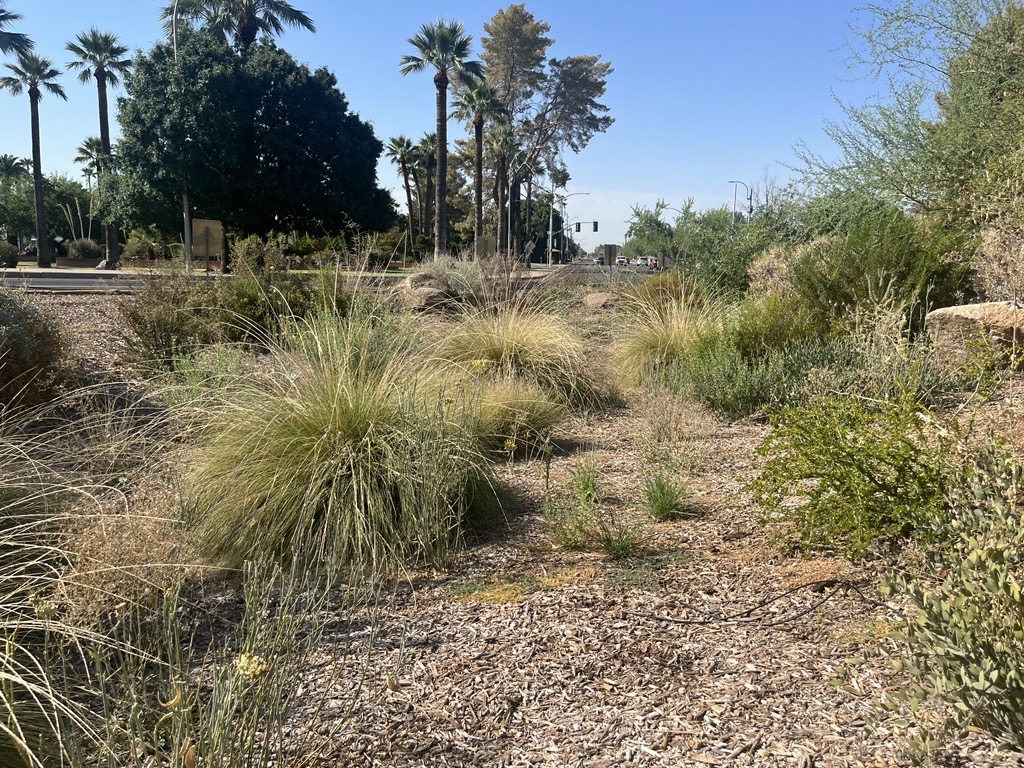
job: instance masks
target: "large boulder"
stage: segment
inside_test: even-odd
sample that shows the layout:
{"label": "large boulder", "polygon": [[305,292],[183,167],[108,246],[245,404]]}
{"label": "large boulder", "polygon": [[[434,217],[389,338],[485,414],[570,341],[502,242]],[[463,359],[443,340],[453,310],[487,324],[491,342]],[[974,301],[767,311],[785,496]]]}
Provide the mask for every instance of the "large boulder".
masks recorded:
{"label": "large boulder", "polygon": [[943,355],[955,359],[966,359],[970,354],[972,345],[980,341],[987,343],[993,349],[1001,353],[1005,362],[1015,363],[1020,356],[1024,340],[1024,304],[1018,301],[1004,301],[947,307],[931,311],[926,317],[926,323],[929,334],[938,351]]}
{"label": "large boulder", "polygon": [[445,282],[427,273],[414,273],[397,285],[396,295],[401,308],[413,311],[430,311],[447,309],[451,307],[457,298]]}
{"label": "large boulder", "polygon": [[591,311],[607,309],[614,307],[618,300],[618,295],[610,292],[595,292],[586,294],[583,298],[583,303],[586,308]]}

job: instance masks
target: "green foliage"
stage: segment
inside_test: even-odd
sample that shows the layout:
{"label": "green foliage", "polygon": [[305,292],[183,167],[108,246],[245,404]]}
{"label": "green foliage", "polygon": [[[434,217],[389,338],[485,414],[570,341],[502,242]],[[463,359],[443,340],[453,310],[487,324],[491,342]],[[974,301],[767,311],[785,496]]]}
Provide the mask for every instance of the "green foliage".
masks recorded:
{"label": "green foliage", "polygon": [[[183,29],[175,52],[166,41],[135,58],[132,71],[125,76],[125,97],[119,100],[118,120],[123,133],[118,145],[116,181],[101,178],[100,193],[105,209],[130,226],[155,224],[167,232],[180,227],[181,189],[189,189],[197,217],[220,219],[228,229],[246,234],[265,233],[273,230],[324,231],[337,235],[355,228],[384,231],[395,219],[389,193],[377,186],[376,163],[383,147],[368,124],[352,113],[334,75],[325,68],[312,71],[269,42],[256,43],[243,55],[209,32]],[[169,150],[160,154],[150,151],[157,143]]]}
{"label": "green foliage", "polygon": [[938,579],[915,578],[905,574],[894,576],[888,588],[910,596],[917,610],[905,633],[912,659],[902,664],[916,676],[918,683],[902,694],[915,706],[931,695],[948,703],[954,712],[951,725],[957,728],[979,727],[1024,749],[1024,631],[1020,622],[1024,611],[1024,529],[1021,504],[1024,493],[1024,474],[1019,463],[990,451],[976,459],[961,482],[952,488],[949,515],[933,520],[937,535],[942,536],[933,564],[941,574]]}
{"label": "green foliage", "polygon": [[45,393],[47,386],[53,383],[65,358],[67,351],[66,340],[55,320],[44,310],[29,303],[23,295],[4,289],[0,293],[0,399],[7,403],[15,399],[23,403],[39,400]]}
{"label": "green foliage", "polygon": [[103,250],[101,246],[92,239],[85,238],[75,240],[68,245],[68,252],[73,258],[92,259],[102,258],[103,254]]}
{"label": "green foliage", "polygon": [[224,342],[242,342],[264,344],[281,332],[282,323],[291,317],[306,317],[315,307],[344,313],[348,305],[348,293],[324,281],[319,286],[324,292],[316,296],[305,276],[269,273],[260,276],[249,274],[239,275],[227,280],[199,278],[177,275],[149,281],[131,300],[120,307],[123,329],[136,360],[161,367],[174,367],[174,361],[205,344]]}
{"label": "green foliage", "polygon": [[647,478],[643,486],[645,504],[648,511],[655,520],[662,521],[672,520],[693,513],[689,498],[689,493],[686,486],[659,472]]}
{"label": "green foliage", "polygon": [[757,451],[767,459],[759,475],[749,486],[766,522],[780,520],[793,524],[803,549],[819,546],[837,546],[855,557],[876,546],[891,544],[918,532],[931,520],[945,512],[950,479],[948,433],[909,395],[882,402],[847,396],[822,395],[801,406],[784,409],[771,417],[772,429]]}
{"label": "green foliage", "polygon": [[789,264],[789,279],[805,307],[815,316],[829,322],[842,322],[856,308],[864,309],[886,303],[917,307],[922,311],[954,303],[968,283],[968,272],[959,255],[959,241],[940,227],[909,216],[898,210],[889,209],[869,213],[852,222],[846,231],[821,241],[818,248],[802,251]]}
{"label": "green foliage", "polygon": [[574,467],[572,497],[568,498],[550,488],[550,470],[551,448],[548,444],[545,459],[545,483],[543,509],[545,521],[549,535],[556,545],[566,549],[575,550],[585,549],[592,543],[599,514],[598,468],[592,456],[577,455]]}
{"label": "green foliage", "polygon": [[564,405],[554,400],[534,385],[512,377],[497,379],[484,375],[473,378],[467,385],[472,404],[471,427],[483,449],[493,455],[503,455],[509,458],[536,453],[550,437],[552,430],[566,418],[568,411]]}
{"label": "green foliage", "polygon": [[436,373],[410,353],[412,342],[408,328],[386,314],[361,311],[344,318],[324,315],[286,326],[287,346],[272,344],[273,370],[258,379],[247,377],[226,389],[222,404],[203,407],[211,422],[196,462],[194,519],[209,555],[232,566],[254,557],[327,559],[335,564],[386,570],[410,560],[445,563],[463,520],[487,500],[488,469],[466,424],[468,403],[452,394],[446,397]]}
{"label": "green foliage", "polygon": [[19,260],[19,251],[16,246],[4,240],[0,240],[0,264],[8,268],[17,268]]}
{"label": "green foliage", "polygon": [[140,227],[132,230],[122,250],[122,259],[136,261],[163,259],[168,258],[170,254],[167,246],[157,232],[151,228]]}

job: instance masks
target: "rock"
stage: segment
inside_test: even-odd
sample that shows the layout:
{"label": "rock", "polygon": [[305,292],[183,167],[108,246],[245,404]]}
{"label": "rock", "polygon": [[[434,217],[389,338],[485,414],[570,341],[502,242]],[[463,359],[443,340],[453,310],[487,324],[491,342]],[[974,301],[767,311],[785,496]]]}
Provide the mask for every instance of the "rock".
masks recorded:
{"label": "rock", "polygon": [[598,310],[607,309],[613,307],[618,300],[618,295],[613,293],[605,292],[596,292],[585,295],[583,299],[584,306],[589,310]]}
{"label": "rock", "polygon": [[449,308],[455,302],[456,298],[449,288],[442,280],[425,273],[414,273],[398,285],[396,289],[396,295],[402,308],[413,311],[429,311]]}
{"label": "rock", "polygon": [[963,360],[970,356],[972,342],[983,341],[988,343],[993,349],[1003,353],[1003,362],[1012,363],[1019,355],[1019,351],[1024,342],[1024,304],[1018,301],[1005,301],[948,307],[930,311],[926,317],[926,326],[932,340],[940,354],[948,359]]}

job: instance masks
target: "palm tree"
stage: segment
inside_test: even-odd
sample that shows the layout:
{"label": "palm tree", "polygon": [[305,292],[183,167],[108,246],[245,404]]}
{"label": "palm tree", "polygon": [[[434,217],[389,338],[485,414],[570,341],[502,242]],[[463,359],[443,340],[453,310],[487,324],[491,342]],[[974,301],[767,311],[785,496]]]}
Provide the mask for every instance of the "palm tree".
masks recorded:
{"label": "palm tree", "polygon": [[316,31],[314,23],[306,13],[295,8],[285,0],[178,0],[170,2],[160,15],[166,29],[169,33],[173,25],[176,5],[178,18],[194,20],[222,35],[232,38],[243,55],[252,45],[259,33],[270,35],[279,35],[283,33],[285,26]]}
{"label": "palm tree", "polygon": [[41,154],[38,104],[44,89],[66,100],[66,95],[63,89],[55,80],[61,74],[60,70],[54,69],[52,60],[39,57],[31,53],[18,53],[18,65],[8,63],[4,65],[14,74],[0,77],[0,88],[10,91],[14,95],[19,95],[27,89],[30,101],[33,162],[33,175],[36,221],[37,263],[39,267],[50,267],[50,250],[47,232],[43,202],[43,178],[41,168]]}
{"label": "palm tree", "polygon": [[4,180],[17,178],[28,173],[30,163],[27,163],[24,158],[19,158],[13,155],[8,154],[4,154],[0,156],[0,180]]}
{"label": "palm tree", "polygon": [[435,260],[446,251],[447,212],[446,201],[447,152],[447,88],[452,77],[467,83],[483,76],[482,64],[478,61],[469,59],[472,38],[465,33],[461,23],[440,19],[423,25],[418,33],[407,41],[416,49],[416,54],[404,54],[400,61],[400,70],[403,75],[424,70],[431,66],[435,69],[437,159],[434,227],[435,231]]}
{"label": "palm tree", "polygon": [[83,173],[87,178],[89,182],[89,188],[91,191],[91,179],[98,175],[104,155],[101,138],[96,136],[92,136],[85,139],[78,147],[74,162],[83,165]]}
{"label": "palm tree", "polygon": [[[120,45],[115,34],[101,32],[94,27],[87,32],[78,35],[77,42],[69,42],[65,48],[77,58],[68,64],[68,69],[79,70],[78,78],[83,84],[94,78],[97,86],[100,130],[100,144],[101,154],[94,170],[98,174],[109,170],[106,166],[111,153],[107,92],[107,84],[114,88],[119,84],[121,75],[129,70],[131,63],[129,59],[123,58],[128,51],[127,47]],[[107,249],[107,264],[111,268],[119,262],[119,254],[116,224],[111,223],[104,226]]]}
{"label": "palm tree", "polygon": [[21,15],[6,10],[6,0],[0,0],[0,52],[7,54],[22,54],[31,52],[34,46],[33,42],[25,34],[10,32],[5,29],[10,23],[22,19]]}
{"label": "palm tree", "polygon": [[410,249],[415,247],[415,241],[414,214],[412,204],[412,194],[410,182],[411,165],[413,161],[414,146],[409,138],[403,135],[399,135],[391,138],[385,149],[385,154],[389,160],[398,165],[402,174],[407,201],[408,222],[407,231]]}
{"label": "palm tree", "polygon": [[[434,181],[437,159],[437,134],[432,132],[424,135],[414,148],[414,178],[417,188],[420,219],[424,224],[421,228],[421,234],[426,234],[423,230],[427,221],[435,220],[435,196],[436,190]],[[418,181],[419,172],[423,172],[424,182],[421,189]]]}
{"label": "palm tree", "polygon": [[480,79],[461,91],[454,104],[454,113],[458,118],[471,121],[474,129],[475,153],[475,164],[474,168],[475,178],[475,228],[474,239],[476,256],[480,257],[483,237],[483,160],[485,120],[490,117],[504,117],[507,113],[492,85],[484,79]]}

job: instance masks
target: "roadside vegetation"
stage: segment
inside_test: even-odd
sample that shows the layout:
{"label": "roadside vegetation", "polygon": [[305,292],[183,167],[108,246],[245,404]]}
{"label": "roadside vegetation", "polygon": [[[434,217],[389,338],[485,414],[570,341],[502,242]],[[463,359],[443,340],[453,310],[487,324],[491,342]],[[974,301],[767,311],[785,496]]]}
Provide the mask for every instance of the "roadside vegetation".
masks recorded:
{"label": "roadside vegetation", "polygon": [[[934,309],[972,301],[1016,299],[1019,275],[1019,147],[985,127],[1018,123],[1018,110],[991,96],[990,71],[1017,83],[1024,74],[1012,52],[1024,38],[1024,9],[1008,2],[947,50],[937,120],[926,122],[898,156],[857,155],[838,169],[809,157],[805,188],[780,190],[766,179],[746,215],[684,206],[669,224],[665,204],[633,210],[629,251],[659,257],[663,272],[592,272],[611,299],[599,309],[583,309],[592,285],[569,270],[529,279],[516,255],[539,238],[538,217],[504,215],[511,199],[554,217],[551,197],[524,198],[526,168],[567,146],[578,150],[611,123],[598,99],[610,66],[597,57],[547,58],[547,29],[518,4],[496,14],[480,63],[461,24],[427,23],[413,39],[402,72],[432,71],[438,94],[437,126],[446,123],[447,78],[468,75],[542,107],[560,129],[523,120],[486,89],[460,90],[457,113],[474,125],[474,197],[456,162],[449,174],[443,130],[416,143],[396,136],[386,151],[403,173],[408,215],[399,221],[370,173],[383,146],[348,109],[332,81],[235,25],[236,40],[202,26],[203,3],[188,3],[179,63],[167,42],[137,56],[130,73],[115,39],[83,35],[76,55],[95,77],[106,61],[125,75],[124,134],[114,159],[107,135],[93,161],[101,222],[75,185],[51,183],[49,220],[39,177],[13,158],[0,162],[0,194],[8,233],[37,230],[39,264],[48,266],[46,222],[66,229],[72,258],[97,258],[101,231],[111,259],[153,267],[148,283],[109,318],[109,342],[120,344],[121,380],[74,357],[73,336],[27,295],[0,291],[0,764],[7,766],[316,765],[338,729],[374,696],[402,690],[397,670],[375,668],[376,624],[417,576],[452,569],[471,542],[507,531],[514,515],[533,519],[546,548],[611,566],[619,585],[636,584],[676,554],[656,550],[666,533],[695,530],[713,505],[692,482],[696,465],[718,468],[715,455],[688,454],[683,442],[696,426],[672,422],[679,403],[698,404],[715,424],[757,423],[764,437],[729,513],[766,527],[778,558],[834,557],[868,570],[906,619],[896,636],[902,684],[884,703],[909,714],[939,711],[945,723],[916,725],[920,750],[977,729],[1020,750],[1024,705],[1022,447],[986,424],[994,395],[1020,382],[1019,327],[1005,344],[982,332],[952,353],[936,342],[925,318]],[[223,124],[241,85],[269,94],[311,133],[358,143],[360,165],[294,208],[295,185],[257,174],[250,189],[275,190],[228,222],[232,276],[215,279],[189,264],[170,233],[184,187],[226,206],[224,192],[176,161],[157,174],[144,137],[169,125],[166,83],[177,70],[203,72],[213,60],[217,76],[196,126]],[[633,486],[611,490],[588,431],[597,420],[648,408],[652,436]],[[0,49],[20,56],[7,90],[36,92],[59,74],[3,27],[15,20],[0,1]],[[278,135],[245,144],[239,116],[207,149],[238,167],[281,149]],[[312,693],[304,676],[310,663],[330,666],[341,656],[360,659],[358,679]],[[918,16],[877,9],[880,33],[913,48]],[[501,41],[529,50],[533,86],[520,91]],[[567,78],[591,95],[584,115],[558,112]],[[984,180],[965,145],[990,147]],[[491,124],[487,186],[483,175],[483,124]],[[494,184],[495,200],[485,228],[482,188]],[[429,303],[407,303],[417,285],[432,291]],[[116,221],[134,225],[120,250]],[[278,20],[312,30],[302,13]],[[318,117],[302,106],[302,97],[326,107]],[[305,96],[274,90],[284,78]],[[289,231],[266,233],[281,215]],[[0,256],[17,260],[12,242]]]}

